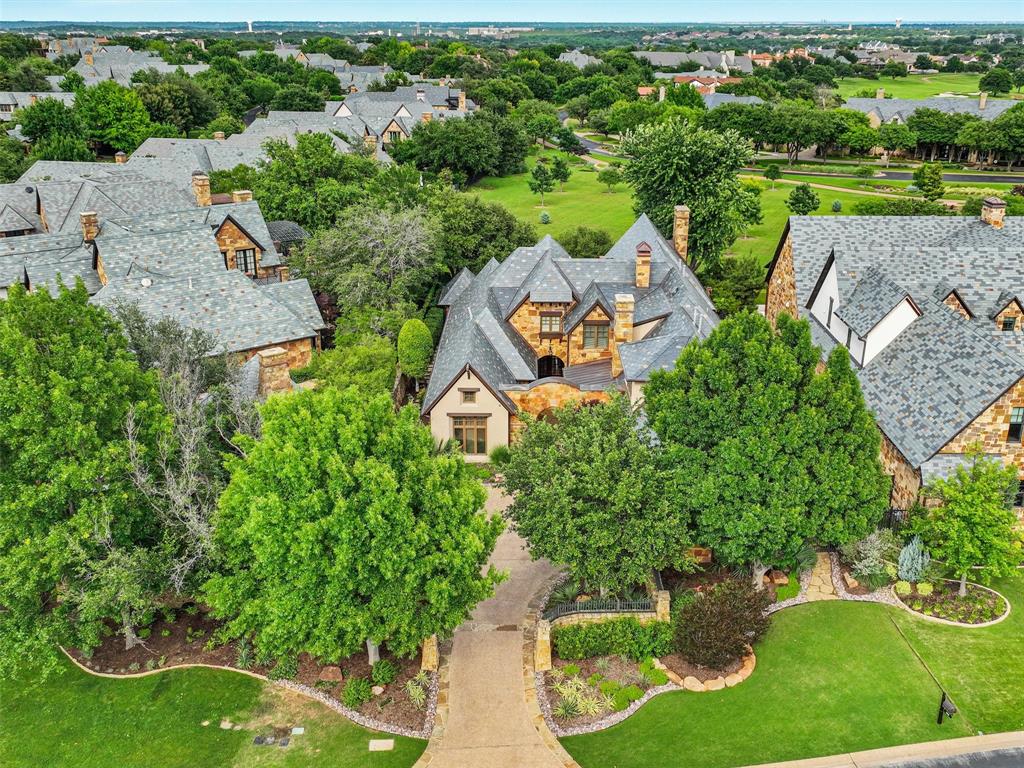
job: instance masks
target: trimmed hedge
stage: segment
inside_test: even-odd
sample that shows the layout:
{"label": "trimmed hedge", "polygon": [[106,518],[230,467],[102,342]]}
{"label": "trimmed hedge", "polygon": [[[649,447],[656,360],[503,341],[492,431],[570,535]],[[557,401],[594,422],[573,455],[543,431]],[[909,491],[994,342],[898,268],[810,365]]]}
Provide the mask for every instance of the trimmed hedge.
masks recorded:
{"label": "trimmed hedge", "polygon": [[557,655],[562,659],[573,660],[612,655],[624,655],[636,661],[663,656],[672,651],[672,628],[669,622],[651,622],[642,624],[635,618],[628,617],[597,623],[587,623],[556,627],[553,632],[553,642]]}

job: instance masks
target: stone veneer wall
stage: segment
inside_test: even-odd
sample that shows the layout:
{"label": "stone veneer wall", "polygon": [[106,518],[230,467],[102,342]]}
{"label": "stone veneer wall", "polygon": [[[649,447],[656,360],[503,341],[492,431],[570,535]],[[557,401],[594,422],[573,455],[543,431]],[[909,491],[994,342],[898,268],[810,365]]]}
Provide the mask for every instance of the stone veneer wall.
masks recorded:
{"label": "stone veneer wall", "polygon": [[792,236],[788,234],[770,277],[767,288],[766,305],[766,318],[774,325],[779,313],[784,311],[789,313],[793,318],[799,317],[796,295],[795,276],[792,254]]}
{"label": "stone veneer wall", "polygon": [[895,509],[909,509],[917,499],[921,486],[921,480],[919,471],[913,467],[891,441],[882,433],[880,457],[884,473],[892,478],[892,488],[890,496],[890,506]]}
{"label": "stone veneer wall", "polygon": [[1009,443],[1006,441],[1012,407],[1024,407],[1024,378],[1022,378],[941,449],[939,453],[964,453],[972,447],[979,447],[983,453],[1001,456],[1004,463],[1017,465],[1020,476],[1024,477],[1024,443]]}
{"label": "stone veneer wall", "polygon": [[[605,402],[609,400],[609,394],[603,391],[591,392],[584,392],[569,384],[560,382],[553,382],[536,386],[526,391],[504,391],[520,411],[536,416],[549,409],[557,408],[568,403],[577,401],[590,402]],[[514,415],[511,420],[511,431],[510,438],[514,439],[523,428],[523,422]]]}
{"label": "stone veneer wall", "polygon": [[226,251],[226,263],[228,270],[236,269],[235,254],[236,250],[255,249],[257,272],[259,271],[259,266],[262,255],[261,248],[240,230],[231,220],[226,219],[215,235],[218,245],[222,252]]}
{"label": "stone veneer wall", "polygon": [[260,351],[277,347],[284,349],[286,353],[289,370],[306,366],[310,363],[314,341],[310,338],[272,344],[263,347],[242,351],[239,355],[239,362],[246,362]]}
{"label": "stone veneer wall", "polygon": [[[567,365],[576,365],[614,357],[616,353],[613,327],[608,317],[600,307],[595,307],[582,323],[575,328],[568,338],[568,354]],[[584,325],[585,321],[604,321],[609,323],[608,346],[603,349],[584,349],[583,345]]]}
{"label": "stone veneer wall", "polygon": [[960,301],[955,294],[951,292],[944,300],[944,304],[960,314],[966,319],[969,319],[970,315],[968,311]]}
{"label": "stone veneer wall", "polygon": [[1016,302],[1011,301],[996,317],[994,321],[997,329],[1002,329],[1002,325],[1004,318],[1012,318],[1015,320],[1014,331],[1022,331],[1022,322],[1021,318],[1024,317],[1024,313]]}
{"label": "stone veneer wall", "polygon": [[564,337],[557,339],[542,339],[540,335],[540,319],[542,312],[551,311],[558,311],[564,318],[564,313],[568,311],[568,305],[555,303],[535,303],[526,301],[515,312],[509,321],[539,356],[552,355],[558,356],[565,363],[567,359],[568,345]]}

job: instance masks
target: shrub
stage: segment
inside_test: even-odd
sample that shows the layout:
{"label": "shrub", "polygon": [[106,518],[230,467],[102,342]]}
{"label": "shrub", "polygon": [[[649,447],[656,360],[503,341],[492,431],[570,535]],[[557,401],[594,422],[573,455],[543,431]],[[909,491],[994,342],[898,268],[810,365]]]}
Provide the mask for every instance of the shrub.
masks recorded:
{"label": "shrub", "polygon": [[621,688],[617,691],[612,698],[613,700],[612,709],[617,712],[626,709],[631,703],[640,699],[644,693],[636,684]]}
{"label": "shrub", "polygon": [[591,686],[596,686],[604,680],[602,673],[595,672],[587,678],[587,684]]}
{"label": "shrub", "polygon": [[155,669],[157,663],[155,659],[148,659],[146,662],[145,667],[147,671],[151,671]]}
{"label": "shrub", "polygon": [[905,596],[909,595],[911,593],[912,589],[910,582],[906,580],[898,580],[895,585],[895,590],[898,595]]}
{"label": "shrub", "polygon": [[407,681],[405,685],[405,691],[411,703],[418,709],[422,709],[426,701],[426,692],[424,686],[420,685],[415,678]]}
{"label": "shrub", "polygon": [[622,686],[617,682],[613,680],[603,680],[598,686],[599,691],[606,696],[612,697],[619,691]]}
{"label": "shrub", "polygon": [[510,458],[510,449],[504,445],[498,445],[491,451],[489,456],[492,463],[497,467],[501,467],[507,464]]}
{"label": "shrub", "polygon": [[176,612],[172,609],[166,608],[161,610],[162,615],[166,623],[173,624],[176,620]]}
{"label": "shrub", "polygon": [[648,684],[655,687],[665,685],[668,681],[668,676],[664,671],[654,666],[653,659],[647,659],[639,665],[639,673]]}
{"label": "shrub", "polygon": [[165,628],[165,629],[161,630],[160,632],[160,636],[163,637],[168,637],[172,634],[171,630]]}
{"label": "shrub", "polygon": [[854,175],[860,178],[872,178],[875,173],[875,169],[871,167],[867,166],[858,166],[854,172]]}
{"label": "shrub", "polygon": [[764,613],[772,599],[767,590],[758,591],[748,581],[727,580],[696,596],[694,600],[679,611],[675,618],[675,644],[678,651],[691,663],[716,669],[722,669],[745,654],[746,647],[753,644],[767,631],[770,621]]}
{"label": "shrub", "polygon": [[922,579],[930,564],[930,557],[921,540],[920,536],[916,535],[901,550],[898,561],[898,574],[900,579],[910,582],[917,582]]}
{"label": "shrub", "polygon": [[571,625],[556,628],[554,632],[554,643],[559,658],[574,660],[611,655],[622,655],[634,660],[663,656],[671,651],[671,625],[667,622],[654,622],[642,624],[634,618],[622,618],[599,623]]}
{"label": "shrub", "polygon": [[137,632],[137,638],[144,640],[150,637],[152,633],[152,629],[150,627],[146,627],[141,629]]}
{"label": "shrub", "polygon": [[872,589],[876,589],[888,583],[895,574],[890,574],[891,566],[887,568],[886,560],[892,560],[896,555],[898,544],[891,531],[885,530],[873,532],[863,539],[843,547],[841,551],[844,558],[850,564],[854,576]]}
{"label": "shrub", "polygon": [[842,201],[838,200],[834,200],[831,206],[831,210],[835,213],[841,212],[842,208]]}
{"label": "shrub", "polygon": [[129,664],[128,668],[130,672],[135,672],[139,671],[141,665],[137,662],[131,662],[133,663]]}
{"label": "shrub", "polygon": [[397,677],[398,671],[395,665],[390,661],[386,659],[379,659],[372,667],[371,674],[371,678],[374,684],[383,686],[392,683]]}
{"label": "shrub", "polygon": [[562,719],[571,719],[577,717],[580,713],[579,700],[575,697],[565,697],[558,702],[552,710],[552,714],[557,718]]}
{"label": "shrub", "polygon": [[922,582],[917,584],[917,593],[921,596],[928,596],[932,594],[934,590],[934,586],[930,583],[926,582]]}
{"label": "shrub", "polygon": [[251,647],[248,642],[243,640],[238,643],[235,666],[239,669],[245,670],[250,669],[253,665],[253,656]]}
{"label": "shrub", "polygon": [[563,669],[564,674],[568,677],[574,677],[579,675],[580,671],[580,667],[575,664],[567,664]]}
{"label": "shrub", "polygon": [[297,657],[293,655],[281,657],[267,675],[272,680],[290,679],[294,678],[298,672],[298,666]]}
{"label": "shrub", "polygon": [[342,701],[346,707],[356,710],[372,698],[372,692],[370,682],[364,678],[358,677],[351,677],[345,684],[342,695]]}
{"label": "shrub", "polygon": [[423,321],[415,318],[406,321],[402,326],[397,339],[397,348],[399,363],[403,373],[415,379],[422,378],[426,373],[433,351],[433,340],[430,330]]}
{"label": "shrub", "polygon": [[551,223],[551,218],[550,214],[546,211],[542,211],[539,216],[539,220],[542,225],[546,225]]}

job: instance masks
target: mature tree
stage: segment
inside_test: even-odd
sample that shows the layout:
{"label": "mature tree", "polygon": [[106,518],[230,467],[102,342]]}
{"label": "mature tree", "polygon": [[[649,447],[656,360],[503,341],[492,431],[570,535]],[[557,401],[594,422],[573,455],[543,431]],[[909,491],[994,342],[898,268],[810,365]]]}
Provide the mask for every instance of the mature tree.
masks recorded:
{"label": "mature tree", "polygon": [[323,112],[325,101],[321,95],[303,86],[296,84],[291,84],[282,88],[275,93],[269,104],[270,109],[285,111],[302,111]]}
{"label": "mature tree", "polygon": [[153,133],[153,126],[148,113],[139,95],[135,90],[120,85],[111,79],[80,90],[77,94],[74,110],[88,140],[118,151],[131,152]]}
{"label": "mature tree", "polygon": [[831,546],[864,536],[877,522],[888,503],[889,483],[879,462],[880,436],[863,399],[846,350],[838,346],[829,357],[824,371],[818,374],[819,350],[812,344],[808,324],[783,314],[778,318],[778,334],[761,315],[742,313],[722,321],[706,340],[692,342],[684,349],[673,371],[655,372],[645,390],[647,414],[664,448],[666,461],[680,474],[679,505],[696,519],[698,542],[714,548],[716,558],[727,564],[750,567],[757,586],[765,570],[807,540]]}
{"label": "mature tree", "polygon": [[907,127],[915,134],[917,147],[924,158],[926,150],[930,148],[930,160],[935,161],[941,148],[954,146],[957,142],[957,135],[960,130],[967,122],[976,121],[980,122],[980,118],[967,114],[948,113],[935,109],[919,109],[907,118]]}
{"label": "mature tree", "polygon": [[945,192],[945,186],[943,182],[943,169],[941,163],[924,163],[913,172],[913,180],[924,198],[930,201],[935,201],[942,197]]}
{"label": "mature tree", "polygon": [[687,107],[701,111],[705,110],[706,108],[702,95],[691,85],[680,85],[678,86],[668,86],[666,96],[666,103],[682,107]]}
{"label": "mature tree", "polygon": [[820,199],[808,183],[798,185],[792,189],[785,202],[786,207],[795,215],[808,215],[816,211],[820,204]]}
{"label": "mature tree", "polygon": [[785,102],[772,109],[770,121],[767,131],[768,139],[773,143],[786,145],[787,156],[790,166],[799,159],[800,152],[807,148],[818,144],[826,138],[825,112],[806,104],[795,102]]}
{"label": "mature tree", "polygon": [[572,257],[579,258],[595,258],[605,255],[611,248],[614,242],[608,232],[602,229],[596,229],[580,225],[564,233],[558,238],[559,242]]}
{"label": "mature tree", "polygon": [[531,171],[528,183],[531,193],[540,195],[540,206],[544,207],[544,195],[553,191],[555,181],[553,175],[545,163],[537,162]]}
{"label": "mature tree", "polygon": [[622,182],[624,179],[622,172],[617,166],[611,164],[599,171],[597,175],[598,181],[608,187],[607,192],[612,192],[615,186]]}
{"label": "mature tree", "polygon": [[433,353],[433,341],[430,331],[424,322],[417,318],[411,318],[403,324],[398,335],[397,348],[399,364],[403,373],[414,379],[420,379],[425,376]]}
{"label": "mature tree", "polygon": [[21,133],[33,143],[52,136],[81,137],[82,131],[78,118],[73,108],[54,98],[42,98],[35,103],[16,111],[12,118],[13,122],[21,126]]}
{"label": "mature tree", "polygon": [[1024,156],[1024,103],[1018,103],[998,117],[993,123],[994,127],[1002,136],[1002,144],[1007,162],[1008,170],[1015,161],[1020,161]]}
{"label": "mature tree", "polygon": [[645,583],[653,568],[686,568],[689,540],[688,519],[674,499],[679,488],[671,470],[660,465],[648,431],[639,427],[636,414],[627,399],[618,394],[608,403],[566,405],[554,412],[554,421],[531,420],[522,436],[511,448],[511,458],[505,468],[505,487],[514,499],[507,512],[517,531],[529,542],[531,554],[567,567],[574,577],[590,589],[617,590]]}
{"label": "mature tree", "polygon": [[206,125],[217,114],[217,106],[213,98],[201,87],[187,77],[174,75],[159,78],[157,82],[137,85],[135,89],[142,101],[153,122],[172,125],[179,131],[184,134]]}
{"label": "mature tree", "polygon": [[31,92],[52,91],[49,81],[45,78],[47,74],[54,74],[60,71],[54,67],[53,73],[46,69],[46,65],[53,66],[48,61],[35,58],[22,60],[3,74],[4,88],[11,91],[20,92]]}
{"label": "mature tree", "polygon": [[218,132],[223,133],[225,138],[237,133],[241,133],[245,127],[242,121],[232,115],[225,113],[220,113],[207,124],[201,136],[203,138],[214,138],[214,134]]}
{"label": "mature tree", "polygon": [[481,513],[486,495],[476,475],[458,452],[438,452],[429,429],[421,424],[414,407],[395,413],[389,396],[367,397],[354,389],[342,391],[329,387],[270,399],[262,408],[263,434],[259,440],[243,439],[245,457],[231,460],[231,480],[220,501],[214,524],[219,569],[203,588],[204,596],[216,615],[225,619],[224,637],[251,638],[258,654],[279,659],[305,652],[324,661],[339,661],[366,643],[372,659],[380,643],[399,655],[413,654],[423,639],[433,634],[446,635],[466,619],[476,603],[490,596],[500,577],[492,568],[484,569],[503,525],[498,515],[488,519]]}
{"label": "mature tree", "polygon": [[590,129],[607,137],[612,129],[611,127],[610,110],[595,110],[588,115],[587,120],[587,125]]}
{"label": "mature tree", "polygon": [[564,151],[569,153],[573,153],[582,149],[582,144],[576,134],[571,128],[564,126],[560,126],[555,132],[553,137],[559,148]]}
{"label": "mature tree", "polygon": [[550,169],[550,173],[553,180],[559,182],[560,191],[564,191],[564,183],[568,181],[572,173],[571,169],[566,159],[560,155],[553,158]]}
{"label": "mature tree", "polygon": [[888,167],[890,153],[901,152],[913,149],[917,143],[917,137],[910,128],[903,124],[897,123],[885,123],[878,130],[879,143],[887,152],[886,163]]}
{"label": "mature tree", "polygon": [[94,154],[84,139],[74,135],[53,135],[35,142],[29,157],[33,162],[39,160],[72,161],[92,161],[96,159]]}
{"label": "mature tree", "polygon": [[584,94],[569,99],[565,104],[565,110],[568,115],[582,122],[586,120],[591,112],[591,107],[589,98]]}
{"label": "mature tree", "polygon": [[623,149],[633,158],[626,167],[625,178],[634,188],[636,213],[646,213],[665,236],[671,233],[675,205],[685,204],[690,207],[689,254],[691,266],[697,270],[713,270],[725,249],[729,247],[744,227],[751,208],[749,199],[752,193],[741,184],[738,172],[752,160],[752,146],[733,131],[718,133],[695,127],[682,120],[672,119],[665,123],[642,126],[625,138]]}
{"label": "mature tree", "polygon": [[67,92],[76,92],[85,87],[85,80],[81,74],[74,70],[69,70],[58,84],[59,90]]}
{"label": "mature tree", "polygon": [[10,183],[16,181],[32,162],[26,155],[22,142],[3,134],[0,138],[0,183]]}
{"label": "mature tree", "polygon": [[954,211],[939,203],[917,198],[895,198],[868,197],[854,204],[852,212],[856,215],[889,216],[922,216],[955,215]]}
{"label": "mature tree", "polygon": [[765,282],[765,269],[758,258],[752,255],[723,258],[716,274],[708,280],[712,298],[719,313],[724,316],[732,315],[744,310],[755,310]]}
{"label": "mature tree", "polygon": [[979,88],[984,91],[995,93],[1007,93],[1013,89],[1014,85],[1012,73],[1008,69],[1001,67],[996,67],[983,74],[979,81]]}
{"label": "mature tree", "polygon": [[375,334],[361,334],[335,338],[335,348],[315,353],[309,365],[291,373],[296,381],[317,380],[321,385],[339,388],[355,387],[366,397],[384,393],[390,394],[395,381],[397,356],[394,344],[386,338]]}
{"label": "mature tree", "polygon": [[[101,641],[105,619],[118,621],[129,648],[134,642],[140,602],[151,608],[161,587],[152,574],[159,560],[160,529],[131,483],[128,441],[124,433],[126,416],[135,411],[140,444],[152,450],[164,425],[157,398],[154,376],[140,371],[113,316],[92,304],[82,283],[74,289],[62,289],[54,297],[43,287],[30,294],[16,284],[0,307],[0,604],[0,670],[8,672],[20,661],[54,663],[57,644],[93,647]],[[149,563],[144,569],[126,573],[127,563]]]}
{"label": "mature tree", "polygon": [[524,123],[525,131],[531,139],[542,144],[551,138],[561,125],[557,117],[550,114],[537,114]]}
{"label": "mature tree", "polygon": [[894,80],[900,77],[907,77],[908,73],[905,65],[902,64],[893,60],[886,63],[878,74],[882,77],[889,77]]}
{"label": "mature tree", "polygon": [[982,580],[1009,575],[1022,561],[1022,539],[1012,504],[1019,483],[1016,466],[1006,465],[997,457],[987,457],[977,452],[971,452],[965,464],[958,465],[950,477],[937,479],[926,489],[927,495],[938,500],[940,505],[929,509],[922,526],[923,536],[935,558],[945,563],[960,580],[959,595],[965,597],[967,578],[973,572]]}

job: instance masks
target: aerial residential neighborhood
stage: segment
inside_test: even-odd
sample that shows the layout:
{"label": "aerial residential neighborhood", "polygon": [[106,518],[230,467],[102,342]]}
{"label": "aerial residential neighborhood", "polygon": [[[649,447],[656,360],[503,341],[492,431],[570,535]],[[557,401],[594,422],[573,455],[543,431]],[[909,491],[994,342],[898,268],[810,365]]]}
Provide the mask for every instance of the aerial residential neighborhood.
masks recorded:
{"label": "aerial residential neighborhood", "polygon": [[0,5],[0,767],[339,768],[1019,768],[1024,762],[1024,13],[1016,0],[778,3],[573,2],[332,4],[158,0],[139,4],[11,0]]}

